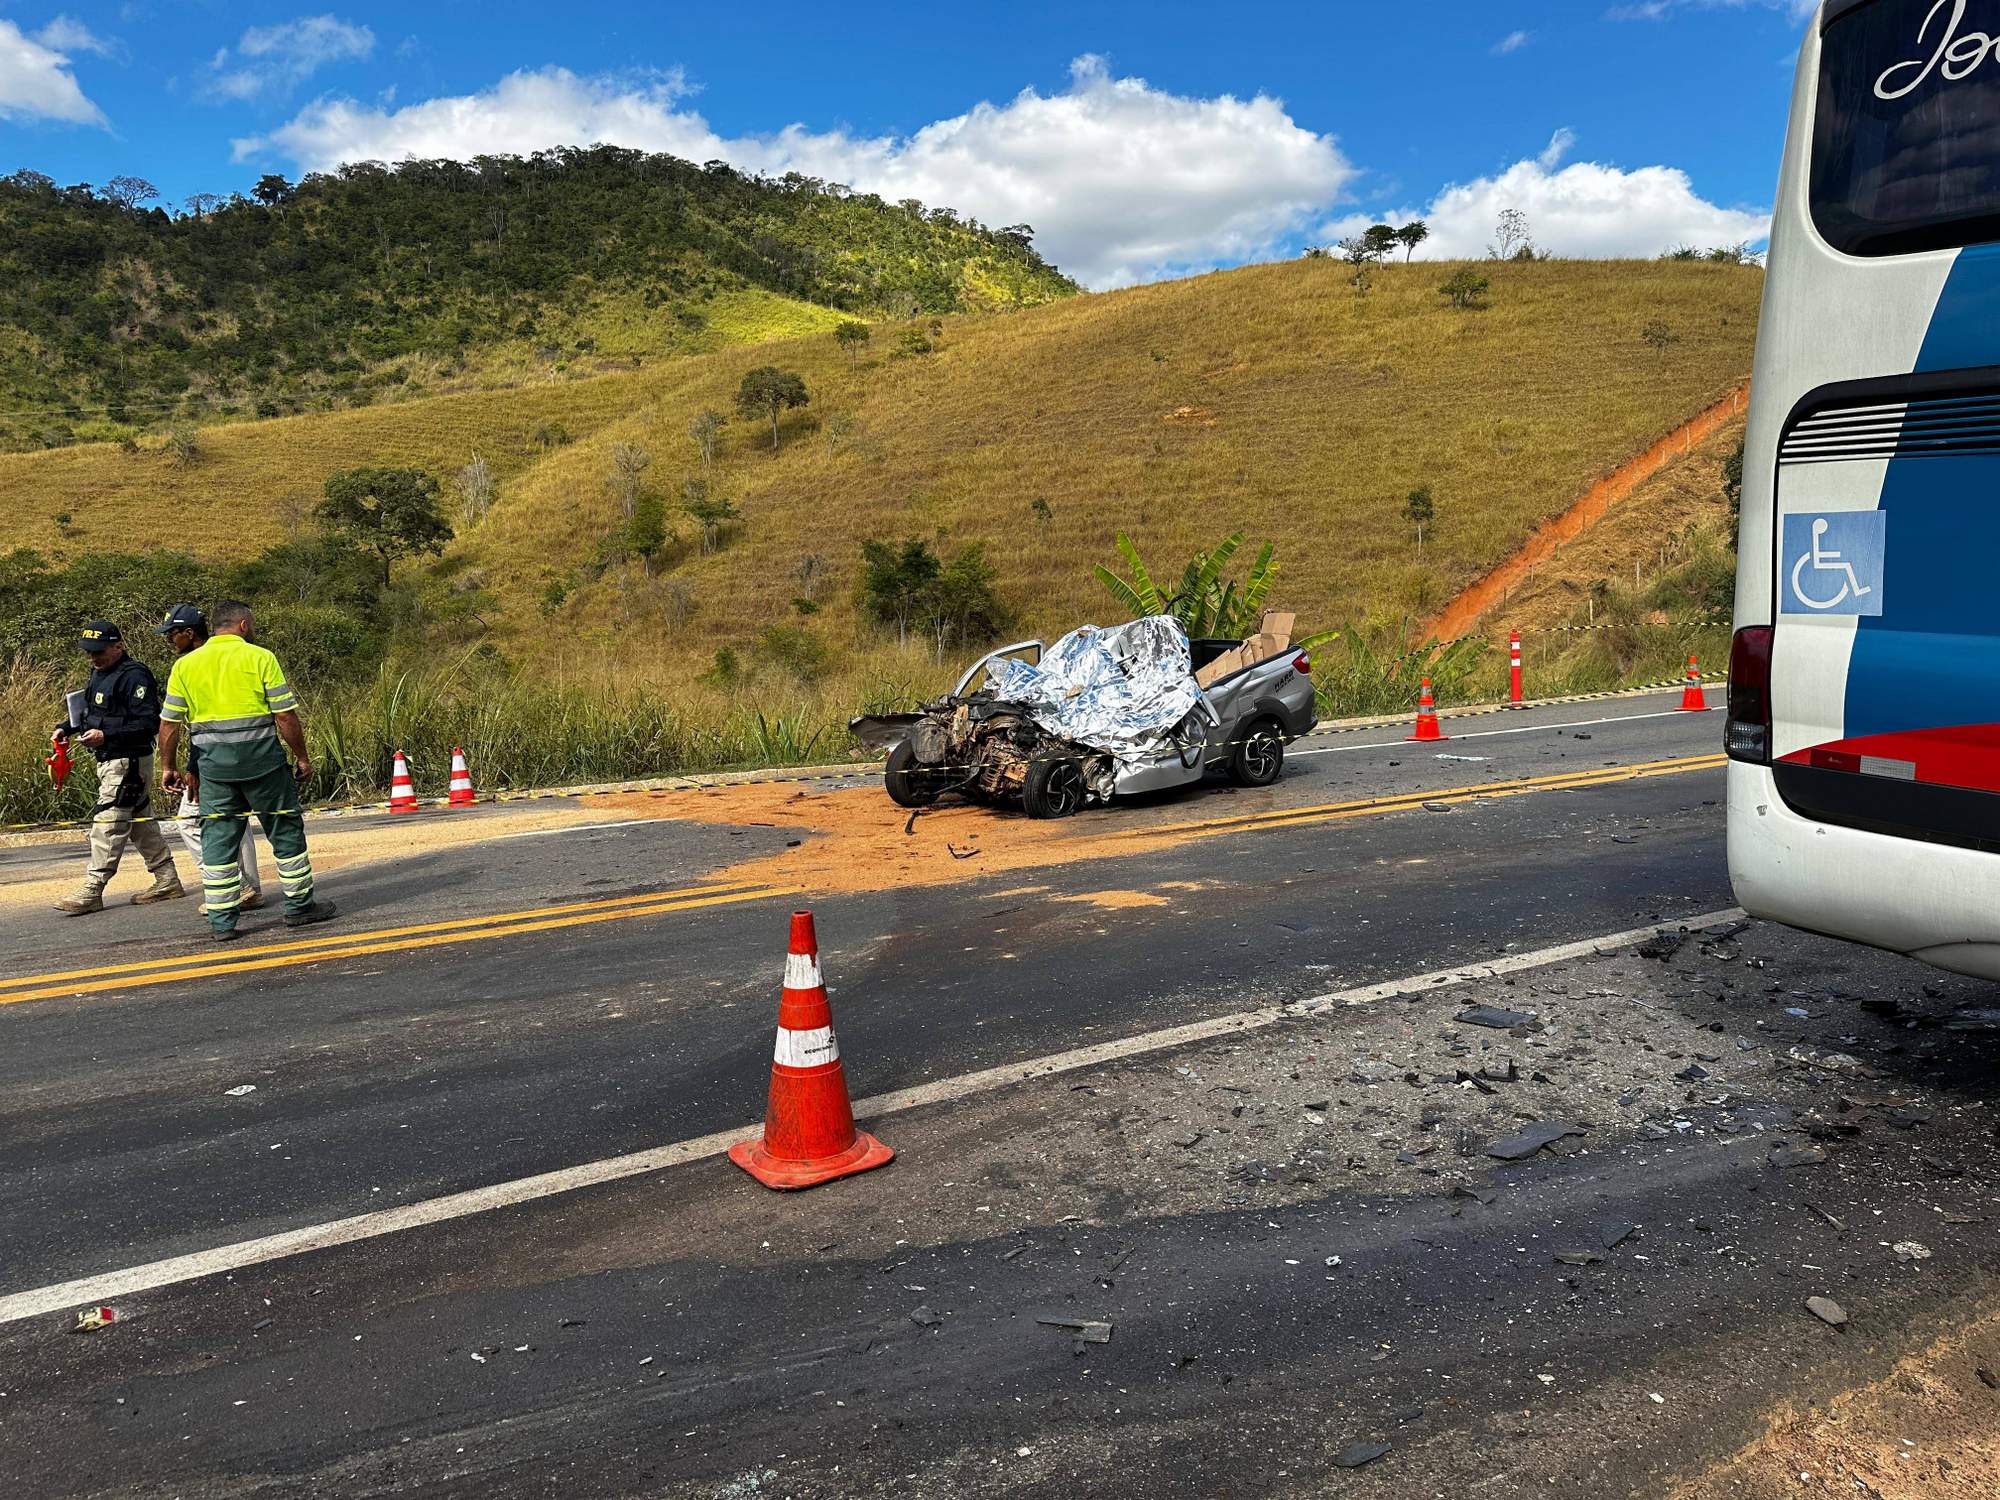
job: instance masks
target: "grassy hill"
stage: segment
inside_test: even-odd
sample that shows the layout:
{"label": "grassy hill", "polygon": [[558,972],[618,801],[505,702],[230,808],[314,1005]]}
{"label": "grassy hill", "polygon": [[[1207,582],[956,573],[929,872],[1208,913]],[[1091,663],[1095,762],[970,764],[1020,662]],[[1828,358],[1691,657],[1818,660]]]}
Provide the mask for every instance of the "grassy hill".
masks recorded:
{"label": "grassy hill", "polygon": [[[918,646],[901,649],[854,602],[863,540],[932,539],[944,555],[981,543],[1019,633],[1047,635],[1119,613],[1091,574],[1124,529],[1161,574],[1235,529],[1276,541],[1280,573],[1273,599],[1313,628],[1356,624],[1380,634],[1429,616],[1603,474],[1727,392],[1749,372],[1762,272],[1750,267],[1673,263],[1493,263],[1486,307],[1459,311],[1438,293],[1454,266],[1381,266],[1361,296],[1335,261],[1258,266],[991,315],[879,323],[865,353],[851,360],[825,332],[647,364],[626,373],[203,430],[192,463],[104,444],[0,458],[0,549],[29,545],[51,555],[175,546],[208,557],[246,557],[287,534],[331,472],[360,464],[415,464],[445,475],[479,452],[500,478],[496,502],[435,568],[405,567],[478,603],[477,629],[504,661],[533,663],[580,716],[621,694],[655,691],[679,749],[634,751],[634,768],[796,754],[853,710],[933,688],[951,669]],[[743,518],[705,555],[688,520],[652,569],[604,549],[624,518],[607,482],[618,444],[647,453],[646,483],[676,510],[686,480],[704,476]],[[707,475],[688,424],[703,408],[727,412],[744,371],[766,363],[801,373],[812,400],[786,417],[776,453],[767,422],[730,420]],[[1430,486],[1437,509],[1420,557],[1403,506],[1415,487]],[[1634,510],[1603,536],[1654,548],[1645,518]],[[438,711],[452,734],[480,731]],[[931,350],[904,353],[905,333]],[[516,751],[500,734],[488,754]]]}
{"label": "grassy hill", "polygon": [[252,198],[196,195],[177,216],[158,208],[151,185],[129,178],[63,188],[34,171],[0,179],[0,448],[31,449],[185,424],[356,406],[514,375],[562,376],[823,326],[839,312],[911,314],[1030,305],[1076,290],[1034,252],[1028,225],[994,230],[912,201],[897,204],[795,174],[772,180],[618,148],[600,146],[458,162],[355,163],[295,184],[267,175]]}

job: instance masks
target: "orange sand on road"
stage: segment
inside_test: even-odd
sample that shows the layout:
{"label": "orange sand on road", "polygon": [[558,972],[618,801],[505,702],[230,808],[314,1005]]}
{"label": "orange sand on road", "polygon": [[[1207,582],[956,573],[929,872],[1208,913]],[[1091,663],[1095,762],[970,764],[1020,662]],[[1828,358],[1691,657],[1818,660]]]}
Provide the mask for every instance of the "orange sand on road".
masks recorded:
{"label": "orange sand on road", "polygon": [[[1157,851],[1185,842],[1185,835],[1148,835],[1143,815],[1131,809],[1091,812],[1060,821],[1033,821],[1021,814],[952,801],[912,814],[890,802],[879,786],[816,793],[792,785],[752,783],[693,792],[639,793],[605,799],[614,814],[795,830],[806,836],[798,847],[738,863],[716,873],[714,879],[778,884],[823,894],[861,892],[970,881],[993,874]],[[1226,797],[1231,812],[1254,812],[1277,806],[1271,796]],[[1210,801],[1197,795],[1171,805],[1167,810],[1184,818]],[[1124,892],[1129,904],[1154,904],[1153,899]]]}

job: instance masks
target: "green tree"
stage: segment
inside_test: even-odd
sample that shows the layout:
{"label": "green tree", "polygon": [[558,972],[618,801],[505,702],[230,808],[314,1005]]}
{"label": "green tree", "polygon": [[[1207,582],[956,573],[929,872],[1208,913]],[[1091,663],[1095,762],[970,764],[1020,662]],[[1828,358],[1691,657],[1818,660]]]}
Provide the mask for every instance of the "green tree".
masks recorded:
{"label": "green tree", "polygon": [[701,551],[705,555],[716,550],[722,528],[731,521],[739,519],[740,513],[728,497],[714,493],[707,479],[692,477],[685,482],[683,508],[700,529]]}
{"label": "green tree", "polygon": [[1365,229],[1362,239],[1371,259],[1381,259],[1393,252],[1399,242],[1397,231],[1387,223],[1377,223]]}
{"label": "green tree", "polygon": [[1430,237],[1430,230],[1425,220],[1417,219],[1403,225],[1394,231],[1394,238],[1406,251],[1406,264],[1413,254],[1415,248]]}
{"label": "green tree", "polygon": [[381,579],[386,586],[394,560],[402,557],[441,553],[454,534],[443,512],[440,487],[435,477],[420,469],[363,467],[336,473],[326,481],[323,499],[315,506],[314,516],[328,529],[375,555],[381,565]]}
{"label": "green tree", "polygon": [[773,452],[778,450],[780,440],[779,419],[783,410],[805,406],[810,399],[802,376],[770,366],[762,366],[747,372],[742,379],[736,398],[737,412],[747,418],[768,417],[771,424]]}
{"label": "green tree", "polygon": [[1404,516],[1415,526],[1419,559],[1422,555],[1424,528],[1435,519],[1435,502],[1431,486],[1427,484],[1410,491],[1405,499]]}
{"label": "green tree", "polygon": [[943,564],[929,543],[914,536],[897,545],[872,538],[864,541],[861,548],[863,568],[860,583],[861,603],[876,620],[896,626],[899,644],[907,644],[910,627],[943,570]]}
{"label": "green tree", "polygon": [[642,493],[636,501],[627,529],[629,550],[643,559],[650,568],[672,537],[666,522],[664,503],[656,492],[648,490]]}
{"label": "green tree", "polygon": [[268,207],[278,207],[290,201],[295,191],[291,183],[281,174],[263,174],[252,189],[253,196]]}
{"label": "green tree", "polygon": [[851,362],[871,337],[871,330],[866,323],[852,319],[844,319],[836,325],[833,332],[835,342]]}
{"label": "green tree", "polygon": [[1448,299],[1454,308],[1462,310],[1476,309],[1484,305],[1483,299],[1490,287],[1490,276],[1467,267],[1457,271],[1439,287],[1440,294]]}
{"label": "green tree", "polygon": [[973,543],[958,552],[921,593],[917,608],[932,635],[938,660],[943,660],[947,646],[986,641],[1006,626],[1007,614],[992,590],[998,572],[985,558],[983,544]]}

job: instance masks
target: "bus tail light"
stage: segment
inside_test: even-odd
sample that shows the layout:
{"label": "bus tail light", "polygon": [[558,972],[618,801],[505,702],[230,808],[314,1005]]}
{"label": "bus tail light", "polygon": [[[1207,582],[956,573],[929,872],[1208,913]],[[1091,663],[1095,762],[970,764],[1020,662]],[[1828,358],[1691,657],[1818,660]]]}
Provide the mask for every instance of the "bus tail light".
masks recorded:
{"label": "bus tail light", "polygon": [[1757,764],[1769,764],[1772,718],[1770,689],[1773,629],[1770,625],[1741,628],[1733,636],[1727,693],[1726,751],[1731,758]]}

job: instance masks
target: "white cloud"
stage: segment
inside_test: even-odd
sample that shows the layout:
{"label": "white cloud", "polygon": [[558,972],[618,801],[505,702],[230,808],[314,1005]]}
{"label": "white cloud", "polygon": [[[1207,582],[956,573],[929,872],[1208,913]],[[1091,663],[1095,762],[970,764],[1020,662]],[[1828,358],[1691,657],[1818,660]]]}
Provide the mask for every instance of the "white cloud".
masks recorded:
{"label": "white cloud", "polygon": [[1635,2],[1613,6],[1607,13],[1607,19],[1618,21],[1659,21],[1677,12],[1693,9],[1761,10],[1781,12],[1794,22],[1809,19],[1818,9],[1821,0],[1635,0]]}
{"label": "white cloud", "polygon": [[110,57],[116,56],[123,50],[117,43],[97,36],[83,23],[68,15],[59,15],[32,34],[34,41],[51,50],[71,55],[84,52]]}
{"label": "white cloud", "polygon": [[60,17],[35,37],[26,36],[15,23],[0,18],[0,119],[19,121],[48,120],[109,128],[109,122],[98,107],[85,95],[70,70],[71,50],[86,50],[75,45],[80,28]]}
{"label": "white cloud", "polygon": [[1532,40],[1532,32],[1518,29],[1508,33],[1492,46],[1491,51],[1495,56],[1504,56],[1520,50]]}
{"label": "white cloud", "polygon": [[1426,219],[1432,235],[1419,252],[1432,259],[1476,258],[1487,254],[1502,209],[1518,209],[1526,214],[1534,244],[1556,256],[1579,258],[1655,257],[1680,244],[1704,248],[1765,240],[1770,229],[1770,213],[1717,205],[1698,196],[1684,170],[1659,164],[1626,170],[1594,161],[1558,165],[1574,144],[1574,132],[1559,129],[1539,156],[1518,161],[1499,174],[1445,187],[1427,208],[1403,210],[1395,214],[1350,216],[1327,226],[1322,232],[1329,241],[1380,220]]}
{"label": "white cloud", "polygon": [[1304,129],[1270,96],[1190,98],[1112,75],[1103,59],[1088,54],[1072,62],[1068,87],[1045,95],[1030,87],[1001,105],[986,103],[905,136],[864,137],[792,124],[770,135],[724,139],[682,101],[687,91],[679,74],[584,78],[559,67],[515,73],[477,94],[432,99],[394,109],[337,97],[316,101],[275,132],[235,142],[237,159],[271,151],[315,171],[349,161],[523,153],[558,145],[617,144],[699,160],[721,158],[746,171],[799,172],[883,195],[949,206],[994,226],[1030,223],[1045,256],[1091,286],[1110,286],[1267,254],[1338,200],[1355,171],[1332,138]]}
{"label": "white cloud", "polygon": [[349,23],[328,14],[246,29],[233,50],[221,48],[210,62],[211,75],[205,82],[205,92],[213,98],[242,101],[268,94],[286,94],[325,65],[368,57],[376,40],[370,27]]}

